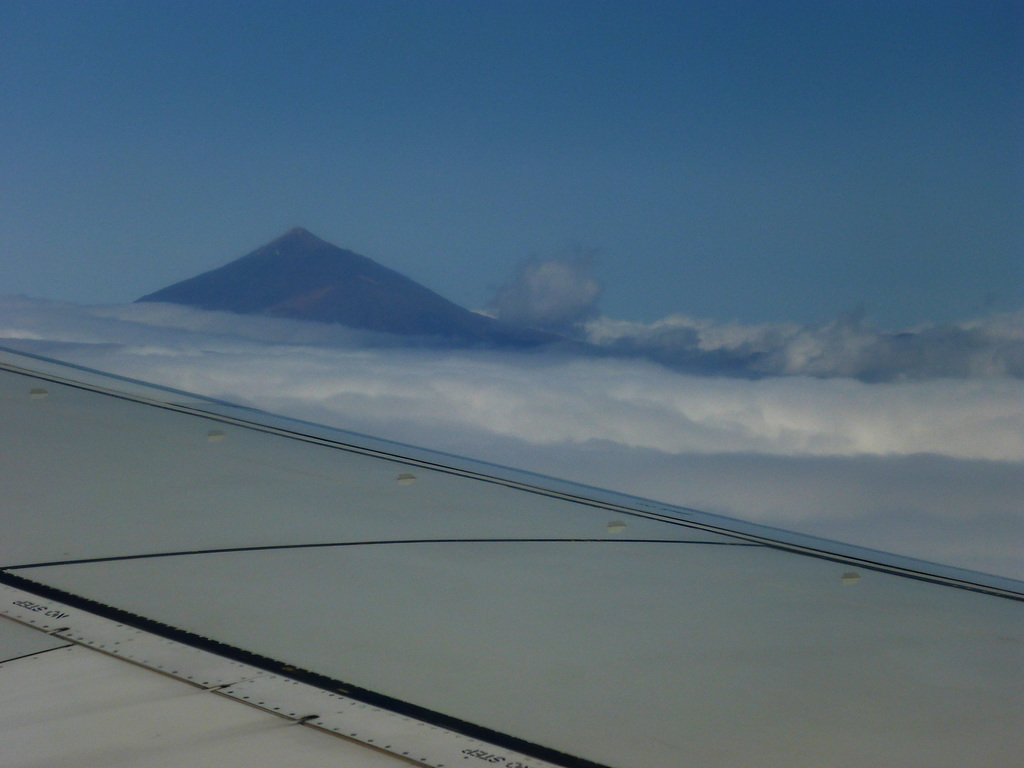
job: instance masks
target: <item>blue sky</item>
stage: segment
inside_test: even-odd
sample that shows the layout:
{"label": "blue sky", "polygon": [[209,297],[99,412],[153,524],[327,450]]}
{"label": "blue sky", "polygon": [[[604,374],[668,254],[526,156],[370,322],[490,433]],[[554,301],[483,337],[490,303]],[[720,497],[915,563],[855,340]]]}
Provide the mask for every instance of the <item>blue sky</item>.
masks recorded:
{"label": "blue sky", "polygon": [[710,3],[498,2],[248,3],[79,2],[5,2],[0,28],[0,291],[88,303],[121,303],[246,253],[296,224],[397,269],[466,306],[481,308],[522,259],[596,250],[606,316],[649,322],[675,312],[721,320],[821,322],[859,305],[885,327],[943,321],[1024,306],[1023,145],[1024,11],[1018,2],[754,2]]}

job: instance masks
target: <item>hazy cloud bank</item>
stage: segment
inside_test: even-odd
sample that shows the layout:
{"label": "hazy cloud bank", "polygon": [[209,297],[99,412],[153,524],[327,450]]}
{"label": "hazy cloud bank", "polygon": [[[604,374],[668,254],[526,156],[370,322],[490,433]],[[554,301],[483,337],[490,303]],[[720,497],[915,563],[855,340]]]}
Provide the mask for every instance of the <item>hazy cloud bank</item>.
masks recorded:
{"label": "hazy cloud bank", "polygon": [[179,386],[186,375],[197,392],[250,399],[309,400],[375,423],[400,419],[468,426],[538,444],[602,442],[675,453],[745,453],[798,456],[900,455],[926,453],[968,459],[1024,461],[1024,382],[1008,377],[872,383],[854,380],[793,376],[756,379],[706,377],[678,373],[645,360],[581,356],[561,348],[545,352],[507,352],[409,347],[396,337],[315,323],[233,315],[162,304],[87,307],[22,299],[6,301],[0,314],[0,335],[34,341],[40,350],[61,342],[63,354],[100,367]]}
{"label": "hazy cloud bank", "polygon": [[[645,360],[582,356],[565,349],[536,353],[506,353],[409,346],[407,340],[310,323],[207,312],[168,305],[88,307],[27,299],[0,299],[0,344],[345,428],[761,522],[1008,575],[1024,576],[1024,381],[1009,377],[868,383],[852,379],[795,376],[755,379],[685,375]],[[742,343],[750,328],[706,326],[701,333],[719,346]]]}
{"label": "hazy cloud bank", "polygon": [[520,264],[506,283],[500,287],[487,309],[495,316],[512,323],[553,331],[587,343],[591,354],[652,361],[684,373],[745,378],[808,376],[819,378],[852,378],[872,383],[940,378],[987,378],[1010,377],[1024,380],[1024,309],[943,325],[923,325],[898,331],[880,330],[861,311],[851,311],[823,324],[767,323],[758,324],[720,323],[676,314],[648,324],[602,317],[598,306],[604,288],[594,274],[594,254],[543,259],[535,257]]}
{"label": "hazy cloud bank", "polygon": [[677,315],[649,324],[599,318],[586,324],[586,339],[597,347],[620,355],[650,359],[678,370],[709,374],[741,376],[781,376],[846,377],[871,382],[932,379],[942,377],[965,378],[1024,377],[1024,309],[948,325],[930,325],[898,332],[883,331],[871,325],[860,313],[851,313],[823,325],[805,326],[794,324],[719,324]]}

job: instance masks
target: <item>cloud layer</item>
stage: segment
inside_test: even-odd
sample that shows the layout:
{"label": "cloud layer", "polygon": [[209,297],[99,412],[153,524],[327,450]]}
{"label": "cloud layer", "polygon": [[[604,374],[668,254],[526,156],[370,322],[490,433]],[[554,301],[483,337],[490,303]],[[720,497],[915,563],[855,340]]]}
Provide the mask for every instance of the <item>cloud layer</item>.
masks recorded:
{"label": "cloud layer", "polygon": [[599,319],[587,323],[587,341],[602,349],[625,356],[651,359],[678,370],[697,373],[753,377],[793,375],[854,378],[870,382],[932,379],[939,377],[971,378],[1024,377],[1024,309],[944,326],[924,326],[895,333],[882,331],[868,323],[860,312],[849,313],[821,326],[802,326],[793,324],[723,325],[677,315],[649,324]]}
{"label": "cloud layer", "polygon": [[[6,338],[35,339],[41,346],[72,343],[81,347],[62,352],[85,364],[91,363],[177,386],[187,376],[191,388],[211,395],[228,395],[261,402],[309,401],[341,414],[357,414],[370,424],[400,420],[472,428],[537,444],[605,442],[672,453],[753,453],[781,456],[831,456],[935,454],[955,458],[1024,462],[1024,382],[1010,377],[868,383],[852,379],[794,376],[757,379],[710,377],[681,374],[647,361],[577,355],[562,349],[545,352],[501,352],[409,347],[396,337],[322,324],[208,312],[163,303],[92,307],[11,298],[0,315],[0,331]],[[729,328],[708,330],[728,338]]]}
{"label": "cloud layer", "polygon": [[[583,355],[564,349],[532,354],[415,347],[393,337],[298,321],[245,317],[160,304],[88,307],[20,298],[0,299],[0,343],[98,368],[363,432],[712,511],[960,565],[1024,577],[1024,510],[1024,381],[1006,375],[871,383],[848,378],[783,377],[737,378],[683,374],[647,360]],[[710,348],[747,344],[751,329],[707,326],[697,329],[678,323]],[[978,332],[994,335],[998,317]],[[1013,339],[1014,320],[1003,334]]]}

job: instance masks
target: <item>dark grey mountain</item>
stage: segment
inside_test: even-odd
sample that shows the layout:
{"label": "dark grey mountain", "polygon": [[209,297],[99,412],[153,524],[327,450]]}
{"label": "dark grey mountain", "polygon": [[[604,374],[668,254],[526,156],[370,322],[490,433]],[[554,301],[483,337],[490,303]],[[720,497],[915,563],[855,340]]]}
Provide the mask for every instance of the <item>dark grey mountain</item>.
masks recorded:
{"label": "dark grey mountain", "polygon": [[327,243],[302,228],[294,228],[278,239],[230,263],[141,297],[138,301],[166,302],[208,309],[342,324],[353,328],[407,335],[441,337],[458,342],[491,346],[532,346],[558,340],[555,336],[535,330],[513,326],[470,311],[446,299],[414,281],[363,256]]}

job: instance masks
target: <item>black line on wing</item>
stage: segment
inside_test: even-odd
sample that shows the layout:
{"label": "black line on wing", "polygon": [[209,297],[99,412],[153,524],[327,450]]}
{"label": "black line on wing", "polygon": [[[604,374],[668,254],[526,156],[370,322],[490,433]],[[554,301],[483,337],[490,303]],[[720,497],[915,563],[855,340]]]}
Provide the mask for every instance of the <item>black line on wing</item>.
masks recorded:
{"label": "black line on wing", "polygon": [[260,655],[95,601],[0,570],[0,583],[83,610],[110,620],[245,664],[290,679],[333,693],[343,692],[344,696],[472,738],[515,751],[566,768],[610,768],[603,764],[569,754],[482,726],[315,672],[296,668],[281,661]]}
{"label": "black line on wing", "polygon": [[7,663],[42,655],[53,651],[65,649],[70,647],[74,647],[74,642],[65,644],[32,652],[13,657],[0,659],[0,666]]}
{"label": "black line on wing", "polygon": [[663,539],[550,538],[497,538],[453,538],[384,540],[245,546],[109,556],[29,563],[0,567],[0,571],[8,571],[57,566],[188,556],[269,551],[405,544],[486,543],[573,543],[644,544],[648,543],[752,547],[761,547],[765,545],[752,542],[739,542]]}
{"label": "black line on wing", "polygon": [[[381,458],[398,463],[519,490],[546,497],[560,499],[629,516],[657,520],[668,524],[705,531],[787,552],[860,567],[864,569],[1016,601],[1024,601],[1024,593],[1018,589],[986,584],[956,576],[947,576],[909,566],[884,562],[870,557],[839,553],[819,546],[781,540],[765,534],[735,530],[722,525],[678,518],[670,515],[704,514],[697,510],[681,507],[662,507],[665,511],[647,510],[538,486],[519,480],[500,477],[431,460],[406,456],[378,448],[373,448],[204,410],[195,405],[162,401],[27,369],[0,361],[0,369],[32,378],[46,380],[66,386],[179,413],[232,425],[241,428],[366,456]],[[192,395],[195,399],[207,402],[219,402],[208,398]],[[292,419],[294,423],[315,427],[319,425]],[[649,504],[645,500],[635,499],[637,505]],[[398,447],[412,449],[410,445],[394,444]],[[103,376],[103,372],[82,368]],[[127,379],[147,387],[144,382]],[[38,359],[47,359],[34,355],[29,355]],[[60,365],[60,361],[47,360]],[[445,457],[454,461],[458,457]],[[6,350],[20,355],[16,350]]]}

